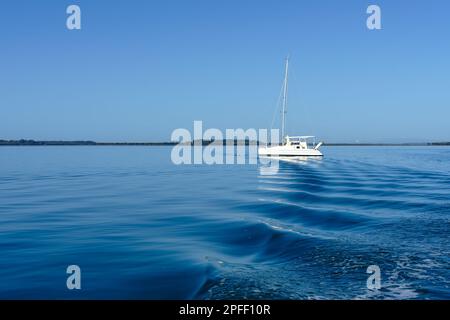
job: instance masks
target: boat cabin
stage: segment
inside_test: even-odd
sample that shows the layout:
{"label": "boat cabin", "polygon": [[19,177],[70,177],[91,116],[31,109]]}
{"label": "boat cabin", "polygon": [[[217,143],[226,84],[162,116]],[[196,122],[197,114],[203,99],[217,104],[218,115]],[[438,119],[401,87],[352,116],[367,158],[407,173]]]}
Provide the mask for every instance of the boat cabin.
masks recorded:
{"label": "boat cabin", "polygon": [[[297,149],[308,149],[308,140],[315,138],[314,136],[286,136],[284,140],[285,145],[288,146],[293,146]],[[312,145],[314,148],[315,143],[313,143]]]}

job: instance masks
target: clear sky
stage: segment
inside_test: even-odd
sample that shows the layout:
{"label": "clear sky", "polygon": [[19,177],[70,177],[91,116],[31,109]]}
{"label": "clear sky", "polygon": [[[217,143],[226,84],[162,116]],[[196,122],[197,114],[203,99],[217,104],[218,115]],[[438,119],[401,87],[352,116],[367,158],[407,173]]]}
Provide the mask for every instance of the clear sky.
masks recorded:
{"label": "clear sky", "polygon": [[[168,141],[174,128],[192,128],[193,120],[203,120],[206,127],[224,128],[266,128],[270,126],[283,77],[283,61],[287,53],[291,55],[291,73],[288,122],[288,134],[313,134],[327,141],[376,142],[450,140],[450,0],[397,0],[393,1],[333,0],[288,1],[282,0],[178,0],[143,1],[131,0],[40,1],[2,0],[0,6],[0,139],[11,139],[125,141]],[[382,11],[382,31],[369,31],[366,26],[368,4],[378,4]],[[82,13],[82,30],[66,29],[66,7],[71,4],[80,5]]]}

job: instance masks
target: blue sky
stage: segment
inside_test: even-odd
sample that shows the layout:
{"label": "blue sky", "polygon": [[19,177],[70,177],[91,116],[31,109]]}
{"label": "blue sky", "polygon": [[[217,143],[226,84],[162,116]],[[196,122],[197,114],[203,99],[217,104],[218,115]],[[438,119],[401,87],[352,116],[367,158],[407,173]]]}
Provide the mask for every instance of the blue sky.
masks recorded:
{"label": "blue sky", "polygon": [[[191,129],[193,120],[204,120],[204,127],[227,128],[265,128],[270,126],[281,84],[285,55],[291,54],[291,72],[288,123],[288,134],[313,134],[327,141],[393,142],[398,141],[450,140],[450,2],[446,0],[378,1],[347,0],[343,1],[228,0],[224,1],[101,1],[38,1],[4,0],[0,8],[0,139],[28,138],[45,140],[150,141],[169,140],[172,130],[182,127]],[[372,32],[366,28],[366,9],[369,4],[378,4],[382,11],[382,30]],[[66,28],[66,7],[71,4],[80,5],[82,13],[82,30],[71,31]]]}

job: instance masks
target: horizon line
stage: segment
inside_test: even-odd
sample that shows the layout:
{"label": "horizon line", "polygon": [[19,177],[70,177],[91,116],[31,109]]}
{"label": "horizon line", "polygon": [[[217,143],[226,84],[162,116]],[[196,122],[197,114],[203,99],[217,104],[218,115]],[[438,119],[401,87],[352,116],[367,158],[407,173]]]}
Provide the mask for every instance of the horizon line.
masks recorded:
{"label": "horizon line", "polygon": [[[225,145],[228,141],[233,141],[234,144],[243,144],[247,145],[254,144],[261,144],[260,140],[236,139],[204,140],[206,139],[192,140],[189,142],[163,141],[145,141],[137,142],[129,141],[123,142],[84,140],[45,140],[23,139],[13,140],[0,139],[0,146],[84,146],[115,146],[156,146],[184,144],[193,144],[197,141],[201,141],[203,146],[220,142]],[[324,142],[323,146],[450,146],[450,141],[428,141],[424,142],[411,142],[395,143],[373,142]]]}

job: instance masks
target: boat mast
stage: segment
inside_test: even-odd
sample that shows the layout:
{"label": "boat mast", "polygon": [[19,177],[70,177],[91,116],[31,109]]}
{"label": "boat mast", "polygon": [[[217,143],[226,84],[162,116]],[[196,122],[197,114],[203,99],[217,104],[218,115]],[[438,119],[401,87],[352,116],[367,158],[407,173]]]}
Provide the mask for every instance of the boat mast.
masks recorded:
{"label": "boat mast", "polygon": [[285,122],[287,102],[288,82],[288,75],[289,59],[289,55],[286,59],[285,69],[284,86],[283,93],[282,112],[282,122],[281,139],[283,140],[285,136]]}

